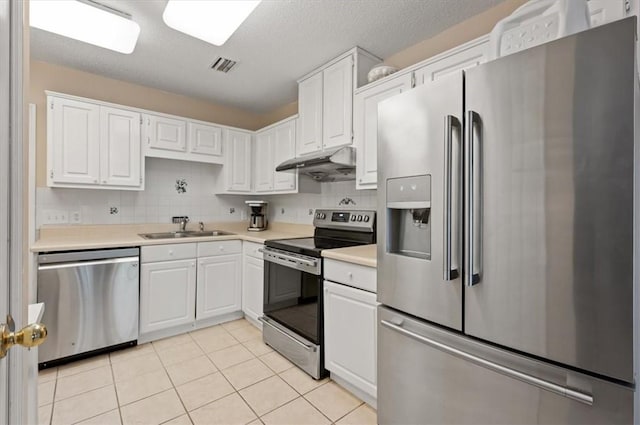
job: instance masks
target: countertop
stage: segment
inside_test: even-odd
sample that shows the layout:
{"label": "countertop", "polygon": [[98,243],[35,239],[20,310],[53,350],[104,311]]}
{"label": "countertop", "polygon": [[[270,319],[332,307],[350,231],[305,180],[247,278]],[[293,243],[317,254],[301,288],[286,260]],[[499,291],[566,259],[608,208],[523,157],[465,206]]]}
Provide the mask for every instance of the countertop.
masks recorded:
{"label": "countertop", "polygon": [[[233,233],[233,235],[149,240],[143,238],[138,234],[143,233],[177,231],[177,224],[138,224],[116,225],[85,225],[43,226],[40,230],[40,238],[29,248],[33,252],[45,252],[139,246],[180,243],[187,243],[223,240],[235,240],[240,239],[261,244],[270,239],[281,239],[313,236],[314,227],[310,225],[287,223],[271,223],[269,230],[258,232],[247,231],[247,222],[217,222],[215,223],[205,223],[205,230],[221,230]],[[198,230],[197,224],[187,225],[187,230]]]}
{"label": "countertop", "polygon": [[322,256],[328,258],[347,262],[366,266],[373,267],[377,266],[377,244],[370,244],[344,248],[340,248],[325,250],[322,251]]}

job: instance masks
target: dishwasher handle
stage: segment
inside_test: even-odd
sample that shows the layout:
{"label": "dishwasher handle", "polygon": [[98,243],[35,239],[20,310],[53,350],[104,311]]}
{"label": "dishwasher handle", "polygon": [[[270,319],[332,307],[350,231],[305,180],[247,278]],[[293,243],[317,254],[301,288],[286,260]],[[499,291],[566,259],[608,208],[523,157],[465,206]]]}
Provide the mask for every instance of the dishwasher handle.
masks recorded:
{"label": "dishwasher handle", "polygon": [[124,258],[117,258],[101,260],[89,261],[82,261],[65,263],[51,264],[46,264],[38,266],[38,270],[53,270],[57,269],[70,268],[90,266],[111,264],[126,263],[137,263],[133,266],[136,267],[139,262],[139,257],[126,257]]}

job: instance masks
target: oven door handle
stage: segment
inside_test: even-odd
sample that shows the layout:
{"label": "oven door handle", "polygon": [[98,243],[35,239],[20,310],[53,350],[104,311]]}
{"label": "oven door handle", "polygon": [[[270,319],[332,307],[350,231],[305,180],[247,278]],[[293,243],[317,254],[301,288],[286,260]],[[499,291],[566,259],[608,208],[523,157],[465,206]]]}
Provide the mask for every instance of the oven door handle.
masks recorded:
{"label": "oven door handle", "polygon": [[289,256],[285,253],[275,250],[271,250],[267,248],[263,250],[263,259],[266,261],[315,275],[320,275],[321,271],[318,259],[308,259],[295,256]]}
{"label": "oven door handle", "polygon": [[316,347],[304,343],[295,338],[288,333],[279,326],[272,320],[265,316],[259,316],[258,320],[274,328],[290,339],[294,342],[301,346],[306,350],[310,352],[316,352]]}

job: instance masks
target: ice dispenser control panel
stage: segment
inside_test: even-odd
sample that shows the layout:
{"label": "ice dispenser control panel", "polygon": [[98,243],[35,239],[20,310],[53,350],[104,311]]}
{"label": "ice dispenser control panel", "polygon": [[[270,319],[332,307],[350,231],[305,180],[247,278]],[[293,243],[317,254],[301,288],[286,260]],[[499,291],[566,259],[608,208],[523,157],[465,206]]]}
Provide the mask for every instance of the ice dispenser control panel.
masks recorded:
{"label": "ice dispenser control panel", "polygon": [[431,175],[416,176],[387,179],[386,200],[388,227],[389,231],[386,250],[389,253],[427,260],[431,260]]}

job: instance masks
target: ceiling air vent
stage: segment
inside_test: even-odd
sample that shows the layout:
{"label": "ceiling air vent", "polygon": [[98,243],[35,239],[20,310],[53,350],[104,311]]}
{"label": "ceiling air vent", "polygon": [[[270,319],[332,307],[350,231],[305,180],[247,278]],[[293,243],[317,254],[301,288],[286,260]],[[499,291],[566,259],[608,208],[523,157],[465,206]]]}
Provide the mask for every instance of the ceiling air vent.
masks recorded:
{"label": "ceiling air vent", "polygon": [[237,61],[221,57],[217,57],[213,62],[210,68],[216,71],[227,73],[236,65]]}

